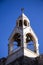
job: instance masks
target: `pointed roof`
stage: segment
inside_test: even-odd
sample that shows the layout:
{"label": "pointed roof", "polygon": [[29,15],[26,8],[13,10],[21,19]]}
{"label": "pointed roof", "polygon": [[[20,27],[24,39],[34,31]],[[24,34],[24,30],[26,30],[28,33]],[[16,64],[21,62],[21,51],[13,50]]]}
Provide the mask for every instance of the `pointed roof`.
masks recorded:
{"label": "pointed roof", "polygon": [[29,24],[30,22],[30,21],[28,17],[23,13],[18,17],[17,21],[18,20],[27,20],[28,22]]}

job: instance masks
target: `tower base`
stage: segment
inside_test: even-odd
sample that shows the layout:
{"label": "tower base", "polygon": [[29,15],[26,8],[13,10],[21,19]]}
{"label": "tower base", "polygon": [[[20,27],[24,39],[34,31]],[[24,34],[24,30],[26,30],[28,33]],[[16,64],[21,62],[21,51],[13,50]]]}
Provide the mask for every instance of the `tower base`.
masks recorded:
{"label": "tower base", "polygon": [[39,56],[34,52],[33,52],[30,50],[26,48],[22,47],[20,48],[18,48],[18,49],[13,52],[15,53],[13,53],[7,57],[6,65],[8,65],[10,63],[23,56],[23,57],[27,56],[25,57],[31,58],[35,58]]}

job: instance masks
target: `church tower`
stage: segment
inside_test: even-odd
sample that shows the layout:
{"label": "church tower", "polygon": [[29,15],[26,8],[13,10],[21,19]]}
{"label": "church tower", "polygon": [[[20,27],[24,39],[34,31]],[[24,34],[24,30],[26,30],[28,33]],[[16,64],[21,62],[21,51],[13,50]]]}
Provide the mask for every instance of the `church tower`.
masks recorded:
{"label": "church tower", "polygon": [[[39,48],[38,39],[32,28],[30,24],[30,21],[28,17],[23,13],[18,17],[18,19],[16,21],[16,25],[9,38],[8,51],[8,56],[7,60],[6,65],[13,61],[22,56],[26,56],[30,58],[34,58],[38,56],[39,56]],[[12,59],[12,60],[11,61],[11,59]]]}

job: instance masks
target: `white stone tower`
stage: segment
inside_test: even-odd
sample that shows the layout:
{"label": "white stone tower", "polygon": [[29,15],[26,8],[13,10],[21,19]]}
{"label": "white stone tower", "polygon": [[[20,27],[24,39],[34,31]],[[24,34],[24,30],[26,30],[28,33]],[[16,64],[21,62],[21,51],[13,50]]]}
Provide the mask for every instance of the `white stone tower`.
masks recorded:
{"label": "white stone tower", "polygon": [[[16,25],[13,31],[12,32],[12,33],[9,38],[8,51],[8,58],[7,63],[11,62],[11,58],[12,60],[12,61],[16,59],[21,56],[33,57],[34,58],[38,56],[39,56],[39,48],[38,39],[32,28],[31,29],[30,21],[27,16],[23,13],[18,17],[18,19],[16,21]],[[29,45],[31,47],[31,45],[32,44],[33,48],[33,52],[32,49],[32,47],[30,50]],[[15,44],[17,47],[14,51]],[[17,43],[16,44],[16,42],[17,42]],[[30,42],[31,42],[33,43],[31,43]]]}

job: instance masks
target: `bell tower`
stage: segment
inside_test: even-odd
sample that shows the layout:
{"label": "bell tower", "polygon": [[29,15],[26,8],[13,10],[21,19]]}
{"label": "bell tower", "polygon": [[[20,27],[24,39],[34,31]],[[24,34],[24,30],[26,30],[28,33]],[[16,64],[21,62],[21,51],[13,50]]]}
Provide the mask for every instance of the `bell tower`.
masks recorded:
{"label": "bell tower", "polygon": [[[38,39],[32,28],[30,24],[30,21],[27,16],[23,13],[18,17],[18,19],[16,21],[16,25],[11,34],[9,38],[8,50],[8,54],[9,58],[7,59],[11,59],[13,56],[13,60],[16,59],[21,56],[33,57],[34,58],[38,56],[39,56],[39,48]],[[32,48],[31,46],[32,44]],[[10,62],[11,62],[11,61],[10,60]]]}

